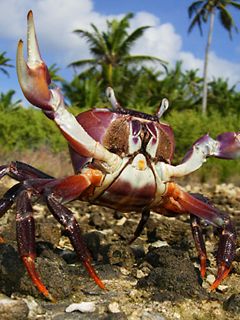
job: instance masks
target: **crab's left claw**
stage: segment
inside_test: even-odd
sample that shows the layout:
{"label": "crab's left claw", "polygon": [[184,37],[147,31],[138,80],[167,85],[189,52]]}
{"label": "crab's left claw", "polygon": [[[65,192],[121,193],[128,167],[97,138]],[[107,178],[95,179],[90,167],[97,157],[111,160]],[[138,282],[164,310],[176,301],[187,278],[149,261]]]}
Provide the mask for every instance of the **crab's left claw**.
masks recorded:
{"label": "crab's left claw", "polygon": [[33,15],[32,11],[29,11],[27,18],[28,23],[27,38],[27,63],[25,60],[23,54],[23,41],[21,40],[19,41],[17,51],[17,57],[16,61],[18,78],[21,88],[25,96],[29,102],[38,107],[44,110],[52,110],[52,108],[49,104],[51,97],[51,92],[48,87],[51,82],[47,66],[42,59],[40,54],[34,26]]}

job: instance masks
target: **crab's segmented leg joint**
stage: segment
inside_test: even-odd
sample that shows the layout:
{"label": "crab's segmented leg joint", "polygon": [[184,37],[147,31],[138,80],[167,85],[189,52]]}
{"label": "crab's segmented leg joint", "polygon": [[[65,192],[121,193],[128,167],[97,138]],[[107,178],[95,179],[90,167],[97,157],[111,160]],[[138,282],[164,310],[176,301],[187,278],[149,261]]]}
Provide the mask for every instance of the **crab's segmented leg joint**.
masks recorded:
{"label": "crab's segmented leg joint", "polygon": [[[166,192],[165,197],[171,197],[180,204],[183,209],[187,212],[194,215],[207,221],[212,225],[216,227],[221,230],[220,241],[217,256],[218,271],[216,280],[211,286],[210,290],[216,289],[221,282],[228,274],[230,270],[232,262],[234,258],[236,250],[236,233],[230,219],[227,214],[220,211],[211,204],[210,202],[203,199],[199,199],[195,196],[193,196],[182,190],[174,183],[168,183]],[[201,257],[203,257],[203,261],[201,267],[201,272],[204,276],[205,272],[205,260],[205,249],[203,245],[203,240],[197,239],[196,245]],[[195,225],[194,237],[198,237],[201,236],[200,228]]]}
{"label": "crab's segmented leg joint", "polygon": [[28,191],[24,190],[18,195],[16,206],[17,210],[16,223],[17,238],[18,246],[18,250],[24,264],[33,282],[38,289],[44,296],[50,300],[55,301],[55,299],[51,295],[47,289],[42,282],[38,273],[36,270],[34,261],[36,256],[35,247],[35,228],[34,219],[32,215],[32,208],[30,198]]}
{"label": "crab's segmented leg joint", "polygon": [[207,256],[205,244],[202,232],[201,224],[200,223],[200,219],[192,214],[190,216],[190,220],[193,238],[195,243],[196,249],[197,249],[200,262],[200,269],[201,277],[204,278],[206,273],[206,268]]}
{"label": "crab's segmented leg joint", "polygon": [[91,264],[91,256],[88,250],[82,237],[80,229],[78,224],[71,211],[60,203],[58,201],[52,193],[46,197],[47,206],[53,215],[64,227],[73,246],[77,254],[80,258],[87,271],[92,278],[95,282],[101,289],[105,289],[105,286],[101,280],[96,273],[94,269]]}

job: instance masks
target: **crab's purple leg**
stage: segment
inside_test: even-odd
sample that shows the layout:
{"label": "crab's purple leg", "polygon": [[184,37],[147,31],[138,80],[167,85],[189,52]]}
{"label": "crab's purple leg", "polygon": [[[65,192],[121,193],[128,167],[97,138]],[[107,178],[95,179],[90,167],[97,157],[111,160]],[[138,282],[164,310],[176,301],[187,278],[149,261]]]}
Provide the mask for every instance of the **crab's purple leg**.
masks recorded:
{"label": "crab's purple leg", "polygon": [[104,289],[105,287],[101,280],[97,275],[94,269],[91,264],[91,258],[83,239],[81,233],[79,226],[73,215],[71,211],[65,207],[64,207],[62,203],[68,202],[74,199],[82,197],[83,192],[90,188],[89,192],[91,193],[91,186],[95,187],[101,185],[103,177],[103,175],[101,171],[93,169],[86,169],[81,174],[73,176],[68,177],[58,181],[51,182],[46,186],[44,194],[49,209],[55,218],[63,225],[74,248],[81,260],[89,274],[100,288]]}
{"label": "crab's purple leg", "polygon": [[101,184],[103,176],[100,171],[91,169],[86,169],[83,174],[68,177],[59,181],[54,181],[49,183],[45,188],[44,195],[49,209],[55,218],[63,225],[74,248],[81,260],[89,274],[100,288],[104,289],[105,287],[101,280],[100,280],[91,264],[91,257],[81,235],[81,232],[78,224],[71,211],[65,207],[62,203],[70,201],[77,198],[81,197],[82,193],[88,188],[92,186],[96,186]]}
{"label": "crab's purple leg", "polygon": [[64,227],[73,247],[78,255],[89,274],[95,282],[100,288],[105,289],[105,286],[101,280],[96,273],[94,269],[91,264],[91,257],[86,246],[82,237],[80,229],[78,224],[71,211],[60,203],[58,199],[52,194],[51,194],[46,197],[47,206],[53,215]]}
{"label": "crab's purple leg", "polygon": [[0,200],[0,217],[1,217],[10,209],[14,202],[17,196],[21,190],[22,185],[20,184],[22,183],[17,183],[12,187],[4,194]]}
{"label": "crab's purple leg", "polygon": [[18,250],[22,260],[33,282],[41,293],[50,300],[54,301],[54,298],[50,294],[47,289],[42,282],[38,273],[35,268],[35,260],[36,256],[35,247],[35,228],[34,219],[32,215],[32,209],[29,192],[26,190],[24,190],[18,195],[16,205],[17,210],[16,221],[16,228],[17,234]]}
{"label": "crab's purple leg", "polygon": [[42,109],[49,118],[53,119],[74,150],[84,157],[88,157],[96,159],[100,161],[107,172],[113,172],[119,167],[122,161],[118,155],[110,152],[99,143],[92,138],[83,128],[72,114],[68,112],[65,107],[63,97],[59,89],[49,89],[50,79],[47,67],[40,55],[35,30],[32,11],[28,12],[28,30],[27,35],[28,39],[27,44],[28,58],[26,63],[23,56],[23,43],[20,39],[18,46],[17,55],[17,70],[19,82],[25,97],[34,105]]}
{"label": "crab's purple leg", "polygon": [[3,176],[7,175],[14,179],[18,181],[23,181],[29,179],[37,178],[44,179],[52,179],[53,177],[29,165],[25,163],[18,161],[12,161],[10,164],[6,165],[0,166],[0,180]]}
{"label": "crab's purple leg", "polygon": [[[207,258],[205,244],[203,237],[199,218],[192,214],[190,214],[190,221],[193,237],[195,244],[196,249],[197,249],[200,261],[200,271],[202,278],[205,276],[206,270],[206,264]],[[161,207],[167,210],[167,212],[170,212],[182,214],[187,213],[184,207],[176,200],[172,197],[164,197],[162,202]],[[201,195],[195,194],[193,196],[197,197]],[[161,209],[156,211],[161,213]],[[203,197],[201,197],[201,199],[206,199]]]}
{"label": "crab's purple leg", "polygon": [[234,228],[228,215],[221,212],[210,204],[202,201],[193,196],[188,193],[183,191],[178,185],[172,182],[166,184],[167,189],[163,197],[172,198],[177,202],[178,202],[185,211],[205,220],[214,226],[215,226],[221,230],[220,242],[219,246],[217,259],[218,267],[218,272],[217,277],[210,289],[212,290],[217,288],[220,283],[228,274],[230,270],[232,262],[234,258],[236,249],[236,234]]}
{"label": "crab's purple leg", "polygon": [[204,278],[206,271],[206,266],[207,256],[204,238],[203,237],[202,230],[201,226],[200,219],[192,214],[190,216],[190,221],[192,232],[192,233],[196,248],[197,249],[200,262],[200,269],[201,277]]}
{"label": "crab's purple leg", "polygon": [[[21,182],[27,179],[38,178],[44,179],[48,179],[53,178],[39,170],[36,169],[24,163],[16,161],[17,162],[12,162],[8,165],[6,165],[0,166],[0,180],[3,176],[7,175],[11,177],[16,180]],[[13,204],[22,188],[22,184],[18,183],[12,187],[4,194],[0,200],[0,217],[2,217]]]}
{"label": "crab's purple leg", "polygon": [[142,212],[142,215],[140,220],[134,233],[134,235],[130,241],[129,240],[129,244],[132,244],[141,234],[149,218],[150,214],[150,209],[146,208],[144,208]]}

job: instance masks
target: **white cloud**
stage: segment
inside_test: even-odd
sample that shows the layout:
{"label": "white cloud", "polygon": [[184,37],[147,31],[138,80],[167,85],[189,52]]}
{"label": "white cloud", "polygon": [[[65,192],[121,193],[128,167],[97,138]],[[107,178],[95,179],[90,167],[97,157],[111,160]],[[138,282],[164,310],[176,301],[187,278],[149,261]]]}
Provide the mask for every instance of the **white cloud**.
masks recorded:
{"label": "white cloud", "polygon": [[[89,57],[88,46],[85,40],[78,37],[71,32],[77,28],[90,29],[90,23],[95,23],[99,29],[105,28],[107,19],[117,18],[121,17],[126,13],[116,16],[107,16],[99,13],[94,8],[92,0],[20,0],[9,0],[7,1],[0,1],[0,10],[1,14],[0,25],[0,38],[9,40],[16,43],[19,38],[26,39],[26,17],[28,10],[33,9],[35,20],[41,50],[43,57],[47,58],[48,64],[56,62],[63,68],[71,62],[78,59]],[[177,60],[183,60],[183,66],[187,69],[198,69],[202,72],[203,64],[203,60],[198,58],[192,52],[184,52],[182,49],[182,39],[171,23],[161,23],[158,17],[147,12],[138,12],[131,21],[131,28],[132,30],[143,25],[148,25],[152,26],[136,44],[133,49],[132,54],[144,54],[156,56],[168,61],[172,67]],[[236,83],[239,79],[240,64],[236,64],[220,58],[215,53],[211,53],[209,68],[209,76],[229,78],[231,83]]]}

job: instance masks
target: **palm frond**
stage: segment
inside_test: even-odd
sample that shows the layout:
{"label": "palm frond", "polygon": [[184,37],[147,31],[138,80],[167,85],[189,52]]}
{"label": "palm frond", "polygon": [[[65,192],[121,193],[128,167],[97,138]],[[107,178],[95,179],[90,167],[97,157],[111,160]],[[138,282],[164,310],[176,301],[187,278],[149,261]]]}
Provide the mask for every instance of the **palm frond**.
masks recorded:
{"label": "palm frond", "polygon": [[9,76],[9,74],[7,70],[6,69],[6,68],[10,68],[14,66],[8,62],[12,60],[8,58],[6,58],[5,54],[6,56],[6,52],[5,51],[1,53],[0,54],[0,71],[6,75]]}
{"label": "palm frond", "polygon": [[123,42],[119,44],[121,54],[126,54],[134,44],[144,33],[150,26],[143,26],[136,29],[128,36],[127,37]]}
{"label": "palm frond", "polygon": [[95,65],[99,62],[95,59],[82,59],[84,60],[79,60],[71,63],[67,66],[69,67],[81,67],[87,65]]}
{"label": "palm frond", "polygon": [[200,1],[196,1],[189,6],[188,8],[188,12],[189,18],[192,18],[193,14],[197,13],[200,9],[201,5],[203,4],[204,0],[198,0]]}
{"label": "palm frond", "polygon": [[190,33],[196,25],[197,25],[200,31],[200,34],[203,35],[202,26],[201,18],[201,14],[202,13],[198,12],[191,22],[189,28],[188,27],[188,32]]}
{"label": "palm frond", "polygon": [[235,1],[231,1],[230,0],[229,5],[231,5],[237,9],[239,10],[240,8],[240,3],[239,3]]}
{"label": "palm frond", "polygon": [[228,10],[225,9],[225,6],[221,5],[219,5],[219,15],[220,21],[222,25],[229,33],[230,38],[232,38],[232,36],[231,31],[234,26],[237,31],[235,24],[235,23],[231,15]]}
{"label": "palm frond", "polygon": [[125,56],[123,60],[125,62],[123,63],[132,64],[136,64],[144,62],[148,62],[159,63],[163,66],[166,71],[167,69],[167,62],[159,58],[145,55],[128,55],[130,56]]}

